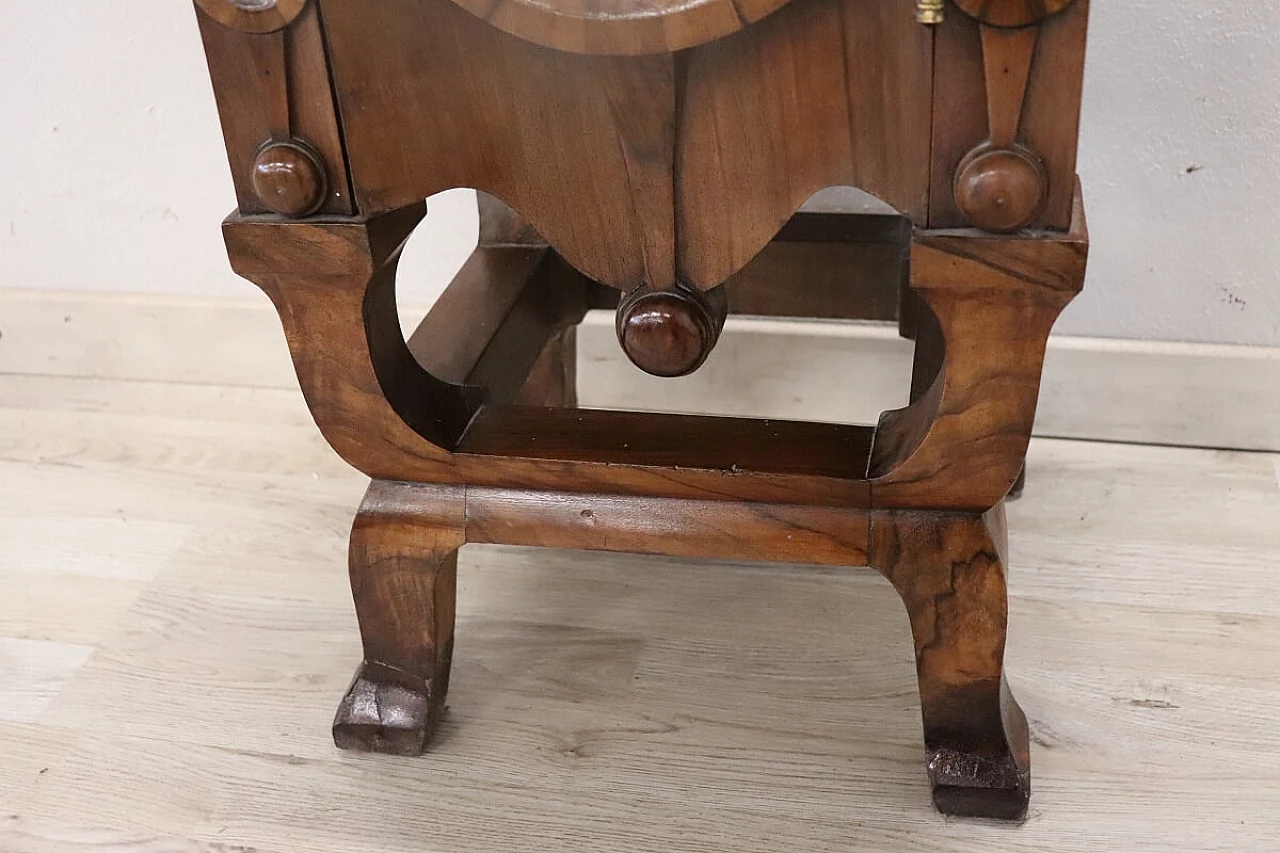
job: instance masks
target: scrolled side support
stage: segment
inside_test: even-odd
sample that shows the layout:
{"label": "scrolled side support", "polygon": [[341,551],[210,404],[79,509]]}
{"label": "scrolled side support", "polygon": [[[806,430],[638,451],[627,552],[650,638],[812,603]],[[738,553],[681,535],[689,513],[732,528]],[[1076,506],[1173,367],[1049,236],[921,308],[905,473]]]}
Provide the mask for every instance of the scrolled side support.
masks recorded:
{"label": "scrolled side support", "polygon": [[936,320],[941,366],[932,382],[908,408],[886,413],[879,424],[868,470],[875,508],[905,508],[984,512],[1006,497],[1021,470],[1034,421],[1047,340],[1059,313],[1082,288],[1089,241],[1081,212],[1071,232],[1058,235],[998,236],[969,231],[918,232],[913,239],[911,285]]}
{"label": "scrolled side support", "polygon": [[232,216],[224,224],[224,234],[234,270],[260,287],[272,299],[281,319],[302,390],[316,422],[328,442],[350,464],[374,478],[457,482],[449,451],[479,403],[479,389],[445,383],[420,368],[405,344],[395,309],[394,280],[399,252],[426,209],[418,205],[366,220],[342,219],[289,222],[273,218]]}

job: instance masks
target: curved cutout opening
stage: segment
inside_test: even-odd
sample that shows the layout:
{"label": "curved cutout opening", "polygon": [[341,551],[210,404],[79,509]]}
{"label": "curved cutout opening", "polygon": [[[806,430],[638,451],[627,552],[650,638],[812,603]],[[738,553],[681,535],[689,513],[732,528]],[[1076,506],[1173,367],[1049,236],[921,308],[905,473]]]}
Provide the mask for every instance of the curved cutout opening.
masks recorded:
{"label": "curved cutout opening", "polygon": [[547,246],[519,215],[490,195],[470,189],[437,194],[428,200],[428,215],[406,242],[400,267],[411,271],[397,280],[395,300],[403,346],[424,373],[463,392],[465,398],[495,405],[512,404],[564,405],[565,400],[553,393],[554,377],[535,377],[544,361],[564,361],[566,357],[563,331],[578,323],[585,311],[585,279]]}
{"label": "curved cutout opening", "polygon": [[477,245],[479,228],[475,190],[460,188],[435,194],[427,199],[427,214],[418,225],[402,250],[396,286],[396,302],[403,332],[407,339],[420,324],[427,311],[432,307],[457,274]]}
{"label": "curved cutout opening", "polygon": [[376,378],[387,402],[405,424],[419,435],[438,447],[453,448],[482,401],[483,395],[479,389],[443,379],[437,374],[423,369],[398,329],[395,289],[398,258],[392,258],[371,280],[365,293],[362,310],[369,355]]}
{"label": "curved cutout opening", "polygon": [[909,404],[901,408],[883,411],[877,424],[867,468],[867,478],[873,480],[886,476],[911,457],[926,439],[939,411],[943,395],[946,345],[940,323],[929,305],[912,291],[904,293],[903,308],[904,317],[900,321],[900,327],[913,338],[915,343]]}
{"label": "curved cutout opening", "polygon": [[[587,459],[600,449],[601,437],[590,431],[610,423],[625,433],[646,431],[628,412],[754,418],[762,430],[749,430],[760,470],[784,467],[779,420],[832,428],[865,430],[869,444],[871,429],[853,424],[877,424],[886,441],[873,459],[870,446],[860,453],[862,466],[851,470],[847,435],[818,442],[831,444],[832,453],[810,464],[812,472],[859,480],[882,460],[906,458],[926,433],[937,403],[930,407],[929,389],[938,387],[941,348],[933,313],[907,289],[912,224],[865,193],[839,188],[816,193],[781,229],[777,238],[726,284],[735,311],[721,343],[700,372],[680,379],[657,379],[637,372],[616,344],[612,313],[594,312],[580,327],[577,386],[583,408],[606,410],[567,424],[552,416],[514,415],[508,404],[522,405],[518,393],[533,364],[556,334],[581,319],[588,306],[607,309],[619,294],[574,271],[512,208],[482,193],[477,245],[449,286],[409,275],[397,301],[407,310],[421,306],[433,285],[440,298],[406,348],[431,377],[463,394],[475,419],[448,428],[455,449],[469,453]],[[407,252],[431,253],[443,237],[460,231],[458,222],[445,222],[411,236]],[[669,422],[677,434],[722,429],[704,420]],[[698,458],[698,447],[685,447],[678,459],[685,465]],[[834,277],[825,289],[805,286],[823,276]],[[551,433],[563,433],[563,443],[551,442]],[[791,429],[790,438],[810,435]]]}

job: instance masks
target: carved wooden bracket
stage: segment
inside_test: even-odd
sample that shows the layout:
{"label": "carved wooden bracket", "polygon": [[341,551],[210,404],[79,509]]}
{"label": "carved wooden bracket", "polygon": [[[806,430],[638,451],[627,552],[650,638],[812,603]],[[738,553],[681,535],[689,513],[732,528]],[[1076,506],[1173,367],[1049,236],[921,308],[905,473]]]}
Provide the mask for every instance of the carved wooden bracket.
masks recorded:
{"label": "carved wooden bracket", "polygon": [[[917,232],[912,252],[912,285],[934,316],[943,360],[931,387],[908,408],[887,414],[876,428],[706,417],[521,406],[514,395],[545,342],[587,310],[578,278],[546,246],[481,247],[438,303],[409,350],[402,337],[394,299],[395,258],[426,209],[420,204],[371,219],[320,218],[298,222],[235,215],[223,226],[234,269],[269,293],[281,316],[302,387],[320,430],[346,461],[375,478],[554,491],[567,477],[584,489],[654,497],[802,501],[816,505],[985,511],[1004,497],[1019,472],[1034,415],[1045,343],[1055,317],[1081,287],[1088,242],[1082,215],[1062,237],[978,237],[950,232]],[[462,327],[485,331],[459,337]]]}
{"label": "carved wooden bracket", "polygon": [[1072,230],[1060,236],[976,236],[953,232],[917,232],[912,243],[911,285],[935,318],[943,356],[933,383],[908,408],[884,413],[878,426],[869,465],[873,507],[879,508],[936,508],[982,510],[1003,499],[1018,476],[1033,424],[1047,338],[1057,316],[1082,287],[1088,250],[1088,234],[1081,204],[1077,203]]}

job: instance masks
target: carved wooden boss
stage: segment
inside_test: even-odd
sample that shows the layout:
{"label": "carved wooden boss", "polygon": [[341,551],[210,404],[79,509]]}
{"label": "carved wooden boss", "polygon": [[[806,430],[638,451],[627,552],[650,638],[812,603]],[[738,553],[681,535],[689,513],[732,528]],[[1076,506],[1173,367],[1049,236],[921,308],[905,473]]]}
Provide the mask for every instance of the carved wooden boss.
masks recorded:
{"label": "carved wooden boss", "polygon": [[[1029,798],[1028,726],[1003,677],[1006,616],[1004,501],[1022,466],[1034,414],[1046,337],[1058,313],[1081,287],[1087,243],[1074,170],[1087,0],[772,0],[195,0],[240,206],[223,227],[234,269],[263,288],[278,307],[305,397],[324,436],[347,461],[374,479],[351,533],[350,570],[365,657],[333,724],[338,747],[419,754],[444,704],[452,647],[457,548],[471,541],[874,567],[905,599],[914,633],[929,777],[937,806],[948,813],[1020,817]],[[897,319],[917,350],[910,406],[885,413],[874,427],[576,409],[572,328],[591,306],[616,306],[619,342],[638,367],[663,376],[694,371],[715,345],[727,312]],[[394,300],[396,258],[435,192],[458,186],[483,190],[481,244],[408,344],[401,336]],[[836,187],[861,187],[902,215],[860,215]]]}

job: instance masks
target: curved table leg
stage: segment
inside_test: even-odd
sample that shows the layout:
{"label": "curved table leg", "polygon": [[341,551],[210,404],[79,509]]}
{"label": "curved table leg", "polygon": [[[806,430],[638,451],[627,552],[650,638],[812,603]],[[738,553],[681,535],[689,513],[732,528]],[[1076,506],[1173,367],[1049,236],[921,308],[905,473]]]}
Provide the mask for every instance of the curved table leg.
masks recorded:
{"label": "curved table leg", "polygon": [[434,490],[432,507],[406,500],[406,490],[377,480],[371,485],[353,527],[350,545],[350,569],[352,589],[364,647],[364,660],[337,711],[333,726],[334,743],[340,748],[404,755],[421,755],[443,710],[448,686],[454,628],[457,552],[464,540],[463,489]]}
{"label": "curved table leg", "polygon": [[1003,664],[1007,629],[1006,540],[1003,503],[984,514],[905,511],[873,514],[871,559],[874,567],[894,583],[908,610],[914,635],[928,773],[936,807],[946,814],[1012,819],[1024,817],[1031,788],[1027,720],[1007,687]]}

